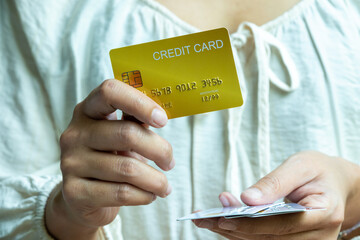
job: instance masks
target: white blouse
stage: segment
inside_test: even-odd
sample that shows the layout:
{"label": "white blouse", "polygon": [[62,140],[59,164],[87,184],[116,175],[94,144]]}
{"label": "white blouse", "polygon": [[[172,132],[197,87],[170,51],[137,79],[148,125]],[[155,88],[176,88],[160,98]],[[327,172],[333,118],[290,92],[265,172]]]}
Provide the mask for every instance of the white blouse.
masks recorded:
{"label": "white blouse", "polygon": [[[337,155],[360,164],[360,0],[303,0],[287,12],[261,27],[248,23],[242,23],[236,32],[231,34],[234,55],[245,103],[243,107],[170,120],[166,128],[154,130],[172,143],[177,166],[166,174],[174,190],[167,199],[158,199],[148,206],[122,207],[118,219],[104,228],[107,239],[224,239],[218,235],[206,230],[197,228],[190,222],[177,222],[176,218],[196,210],[220,206],[218,195],[224,191],[230,191],[237,195],[292,154],[304,150],[316,150],[331,155]],[[59,137],[70,121],[74,106],[105,79],[113,77],[109,55],[111,49],[200,31],[181,20],[167,9],[153,0],[62,1],[54,0],[29,0],[25,1],[0,1],[0,107],[1,111],[0,126],[0,238],[45,239],[49,237],[44,226],[44,209],[48,195],[61,180],[59,168]]]}

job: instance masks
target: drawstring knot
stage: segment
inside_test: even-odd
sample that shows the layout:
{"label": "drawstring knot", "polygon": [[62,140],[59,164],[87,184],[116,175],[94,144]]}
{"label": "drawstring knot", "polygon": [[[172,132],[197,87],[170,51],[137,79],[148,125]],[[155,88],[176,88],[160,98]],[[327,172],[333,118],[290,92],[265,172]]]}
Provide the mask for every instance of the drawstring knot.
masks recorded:
{"label": "drawstring knot", "polygon": [[[255,53],[257,61],[258,75],[258,134],[257,138],[258,148],[258,156],[260,177],[262,177],[271,170],[270,161],[270,109],[269,98],[270,82],[279,89],[285,92],[291,92],[295,90],[299,87],[299,78],[296,66],[285,46],[272,35],[260,27],[247,21],[239,26],[239,30],[233,36],[232,42],[238,53],[251,37],[254,41]],[[229,149],[226,182],[226,188],[230,190],[235,196],[240,194],[239,173],[239,164],[236,152],[236,140],[239,136],[240,120],[240,115],[232,113],[235,110],[229,110],[228,133]],[[278,76],[272,69],[271,61],[275,56],[282,65],[283,72],[282,77]],[[243,90],[247,86],[242,86]]]}

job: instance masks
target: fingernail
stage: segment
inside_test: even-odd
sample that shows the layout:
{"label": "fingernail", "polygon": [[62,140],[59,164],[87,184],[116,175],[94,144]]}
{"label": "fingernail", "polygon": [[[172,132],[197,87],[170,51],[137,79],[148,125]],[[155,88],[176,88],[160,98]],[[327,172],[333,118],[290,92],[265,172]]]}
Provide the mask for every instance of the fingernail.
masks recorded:
{"label": "fingernail", "polygon": [[207,220],[203,220],[199,225],[200,228],[212,228],[212,222],[211,222]]}
{"label": "fingernail", "polygon": [[167,190],[165,194],[166,194],[167,197],[172,191],[172,187],[169,183],[167,189]]}
{"label": "fingernail", "polygon": [[261,191],[257,188],[250,188],[246,190],[242,193],[248,196],[247,197],[251,198],[252,199],[260,199],[263,195]]}
{"label": "fingernail", "polygon": [[168,167],[168,171],[169,170],[173,169],[176,163],[174,158],[173,158],[170,163]]}
{"label": "fingernail", "polygon": [[221,228],[227,230],[235,230],[237,227],[233,222],[229,221],[225,221],[223,222],[218,226]]}
{"label": "fingernail", "polygon": [[159,127],[165,126],[167,122],[168,119],[166,113],[163,111],[157,108],[155,108],[152,112],[152,113],[151,117],[153,122]]}
{"label": "fingernail", "polygon": [[227,198],[223,196],[219,196],[221,197],[219,198],[221,202],[224,207],[229,207],[230,205],[230,204]]}

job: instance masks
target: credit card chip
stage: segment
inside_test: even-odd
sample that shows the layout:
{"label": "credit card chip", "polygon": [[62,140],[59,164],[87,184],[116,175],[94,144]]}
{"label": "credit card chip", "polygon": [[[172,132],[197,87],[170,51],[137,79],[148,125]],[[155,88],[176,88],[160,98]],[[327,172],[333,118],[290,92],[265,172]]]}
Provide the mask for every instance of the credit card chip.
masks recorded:
{"label": "credit card chip", "polygon": [[134,70],[136,71],[131,71],[122,73],[122,81],[127,84],[135,88],[138,88],[143,86],[143,84],[140,72],[139,70]]}

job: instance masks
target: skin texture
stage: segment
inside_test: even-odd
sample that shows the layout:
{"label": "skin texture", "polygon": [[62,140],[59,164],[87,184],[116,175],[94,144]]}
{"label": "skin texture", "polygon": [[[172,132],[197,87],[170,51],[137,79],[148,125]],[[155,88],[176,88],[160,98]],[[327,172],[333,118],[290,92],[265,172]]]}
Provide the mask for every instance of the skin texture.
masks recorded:
{"label": "skin texture", "polygon": [[[273,216],[252,219],[248,218],[241,218],[230,220],[219,218],[193,221],[198,227],[205,228],[231,239],[249,239],[253,240],[262,239],[308,239],[336,239],[340,229],[346,229],[357,223],[360,219],[360,211],[358,207],[358,202],[360,198],[360,170],[359,166],[343,159],[335,157],[331,157],[321,153],[309,151],[298,153],[292,156],[279,167],[242,193],[241,200],[248,205],[258,205],[271,203],[285,196],[287,200],[304,206],[316,208],[326,208],[325,211],[315,211],[296,214]],[[241,205],[239,201],[229,193],[221,193],[219,198],[223,206],[234,206]]]}
{"label": "skin texture", "polygon": [[184,21],[196,27],[201,30],[206,30],[221,27],[226,27],[230,33],[235,32],[241,22],[248,21],[260,25],[264,24],[280,15],[284,12],[288,10],[301,0],[274,0],[270,1],[266,0],[225,0],[221,1],[217,0],[183,0],[179,1],[173,0],[156,0],[163,5]]}
{"label": "skin texture", "polygon": [[[46,223],[48,231],[58,239],[96,239],[99,227],[106,225],[114,220],[121,206],[139,205],[148,204],[155,200],[156,196],[165,197],[170,194],[171,188],[165,175],[147,164],[148,159],[154,161],[161,169],[166,171],[172,169],[175,164],[173,157],[171,145],[147,127],[152,126],[157,128],[165,126],[167,118],[165,113],[160,106],[137,90],[117,80],[106,80],[83,101],[76,106],[71,123],[61,137],[61,169],[63,176],[63,184],[53,191],[46,206]],[[142,124],[124,120],[116,120],[115,109],[120,109],[139,120]]]}
{"label": "skin texture", "polygon": [[[148,159],[155,162],[164,171],[172,169],[175,164],[170,143],[151,131],[147,126],[162,127],[166,125],[167,119],[161,107],[138,91],[116,80],[107,80],[97,88],[82,102],[76,106],[71,123],[61,138],[61,168],[63,175],[63,184],[54,189],[48,200],[45,216],[46,224],[49,233],[58,239],[97,239],[99,235],[99,228],[113,221],[121,206],[149,204],[158,196],[165,197],[172,191],[163,173],[152,168],[146,164]],[[286,196],[290,200],[307,206],[318,207],[326,207],[327,211],[254,219],[236,219],[232,220],[218,219],[195,221],[195,225],[218,233],[230,239],[335,239],[340,229],[352,226],[355,222],[360,220],[360,214],[356,203],[360,196],[359,167],[343,159],[330,157],[316,152],[298,153],[289,158],[284,164],[254,185],[255,189],[261,190],[263,196],[256,198],[256,190],[244,192],[241,197],[243,202],[254,205],[269,203]],[[296,4],[300,0],[228,0],[224,1],[210,0],[191,1],[157,0],[183,20],[202,30],[225,26],[233,33],[241,22],[248,21],[261,25],[275,18]],[[233,206],[240,205],[239,201],[229,193],[221,193],[220,200],[224,206]],[[138,121],[117,120],[114,112],[117,108],[135,117]]]}
{"label": "skin texture", "polygon": [[[262,197],[256,198],[260,191],[247,191],[242,194],[241,198],[244,203],[251,205],[271,203],[279,198],[287,196],[289,200],[306,206],[327,208],[326,212],[315,212],[285,216],[277,216],[260,219],[239,219],[226,221],[227,227],[224,219],[195,221],[196,226],[207,228],[230,239],[336,239],[339,231],[351,227],[360,220],[360,215],[357,203],[360,198],[359,166],[339,158],[330,157],[320,153],[312,152],[294,154],[282,166],[258,182],[253,188],[262,190]],[[182,1],[168,0],[157,0],[184,21],[202,30],[225,26],[231,32],[235,32],[240,23],[246,21],[252,22],[258,25],[262,25],[275,18],[291,8],[301,0],[277,0],[273,1],[261,0],[228,0],[224,1],[210,0],[200,0],[196,1],[186,0]],[[226,206],[235,206],[241,203],[229,193],[222,193],[219,200]]]}

